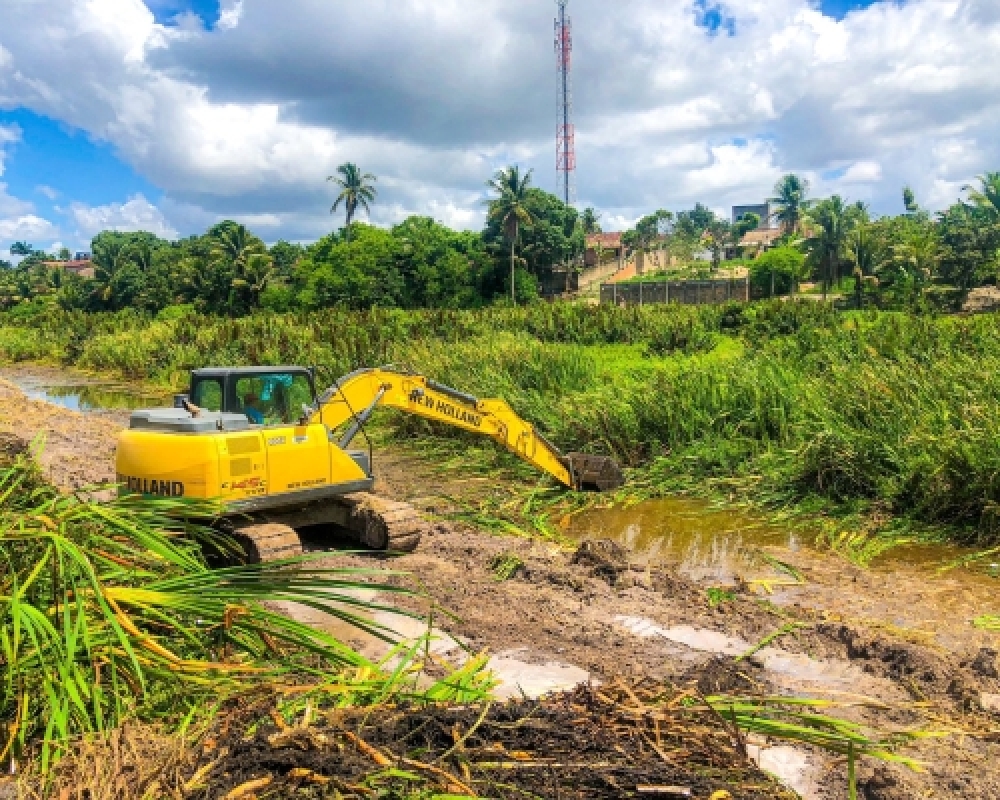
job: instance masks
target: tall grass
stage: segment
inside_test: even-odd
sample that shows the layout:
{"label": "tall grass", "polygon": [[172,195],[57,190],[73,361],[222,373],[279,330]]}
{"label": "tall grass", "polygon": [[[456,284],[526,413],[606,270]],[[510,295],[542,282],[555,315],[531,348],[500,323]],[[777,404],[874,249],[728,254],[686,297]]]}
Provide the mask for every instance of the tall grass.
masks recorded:
{"label": "tall grass", "polygon": [[[65,362],[136,379],[182,386],[188,368],[210,364],[304,363],[318,365],[327,380],[358,367],[390,362],[401,363],[481,396],[502,396],[565,448],[608,452],[633,469],[631,485],[648,493],[715,486],[784,504],[815,497],[832,504],[873,505],[925,521],[950,525],[958,538],[995,539],[1000,498],[1000,414],[1000,318],[990,315],[967,318],[927,317],[881,312],[840,314],[824,303],[769,302],[751,306],[626,308],[561,304],[465,311],[405,312],[387,309],[356,313],[334,309],[311,314],[216,319],[187,314],[170,320],[151,320],[132,315],[56,315],[32,321],[0,319],[0,358],[61,357]],[[400,434],[433,429],[427,424],[407,419],[393,424]]]}

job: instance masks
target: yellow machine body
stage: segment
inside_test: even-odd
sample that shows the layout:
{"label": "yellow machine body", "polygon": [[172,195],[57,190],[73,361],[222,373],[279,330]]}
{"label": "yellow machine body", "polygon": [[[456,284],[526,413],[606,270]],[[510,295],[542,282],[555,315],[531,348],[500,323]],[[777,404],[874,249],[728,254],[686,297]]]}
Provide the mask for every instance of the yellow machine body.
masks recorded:
{"label": "yellow machine body", "polygon": [[[196,435],[140,430],[123,430],[118,442],[117,463],[118,481],[126,491],[150,495],[218,500],[234,511],[281,504],[282,494],[295,501],[301,491],[316,491],[336,487],[344,493],[367,489],[371,478],[347,453],[329,442],[325,427],[319,423],[297,426],[279,426],[243,432]],[[273,504],[259,501],[269,496],[279,501]]]}

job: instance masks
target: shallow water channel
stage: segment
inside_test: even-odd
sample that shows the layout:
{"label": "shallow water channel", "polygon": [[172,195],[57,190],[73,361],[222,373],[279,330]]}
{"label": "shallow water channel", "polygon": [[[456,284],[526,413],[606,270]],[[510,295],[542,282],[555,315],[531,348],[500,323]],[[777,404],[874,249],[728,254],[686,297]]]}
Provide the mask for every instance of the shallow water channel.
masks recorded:
{"label": "shallow water channel", "polygon": [[[806,523],[775,522],[740,507],[720,507],[699,499],[674,497],[651,500],[634,505],[592,509],[573,516],[564,524],[564,532],[575,540],[609,539],[623,546],[634,561],[643,564],[669,563],[677,566],[681,573],[695,581],[727,583],[750,571],[760,571],[762,550],[777,554],[800,554],[806,558],[821,553],[816,546],[816,528]],[[875,570],[904,567],[936,571],[944,565],[969,556],[976,551],[955,545],[939,544],[915,544],[898,547],[874,561]],[[1000,570],[1000,564],[986,563],[974,572],[963,570],[954,573],[967,575],[979,584],[983,579],[1000,589],[1000,581],[993,583],[992,574]]]}
{"label": "shallow water channel", "polygon": [[142,408],[172,405],[172,395],[166,392],[142,391],[130,385],[93,377],[81,372],[45,368],[11,367],[0,369],[0,377],[15,385],[30,399],[48,402],[70,410],[82,412],[128,411]]}

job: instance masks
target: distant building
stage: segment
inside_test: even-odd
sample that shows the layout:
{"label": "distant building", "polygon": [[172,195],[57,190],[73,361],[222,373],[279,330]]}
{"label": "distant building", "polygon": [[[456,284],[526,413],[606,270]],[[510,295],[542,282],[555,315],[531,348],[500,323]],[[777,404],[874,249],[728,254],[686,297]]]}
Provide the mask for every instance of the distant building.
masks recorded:
{"label": "distant building", "polygon": [[607,261],[612,260],[621,261],[624,255],[624,249],[620,232],[587,235],[585,239],[585,266],[590,267],[597,266],[599,260]]}
{"label": "distant building", "polygon": [[762,252],[767,250],[774,246],[776,240],[781,237],[782,232],[776,228],[763,229],[759,228],[748,232],[743,237],[740,242],[741,247],[753,251]]}
{"label": "distant building", "polygon": [[77,261],[91,261],[92,257],[92,253],[85,251],[79,251],[75,253],[74,260]]}
{"label": "distant building", "polygon": [[[84,278],[93,278],[95,273],[92,260],[89,257],[85,259],[78,259],[66,261],[44,261],[44,265],[50,268],[60,268]],[[79,255],[90,255],[85,253],[76,253]]]}
{"label": "distant building", "polygon": [[746,215],[750,213],[756,214],[760,219],[760,223],[757,230],[770,230],[776,227],[773,217],[773,211],[769,203],[766,202],[762,204],[744,205],[734,206],[732,210],[732,220],[733,224],[737,223]]}

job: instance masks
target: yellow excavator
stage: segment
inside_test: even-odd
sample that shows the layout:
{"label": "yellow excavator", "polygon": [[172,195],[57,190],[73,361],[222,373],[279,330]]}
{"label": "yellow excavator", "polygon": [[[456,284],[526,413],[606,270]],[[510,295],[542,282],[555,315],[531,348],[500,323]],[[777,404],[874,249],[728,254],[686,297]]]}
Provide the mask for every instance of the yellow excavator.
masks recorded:
{"label": "yellow excavator", "polygon": [[303,552],[297,529],[314,525],[336,525],[350,532],[361,544],[376,550],[406,552],[414,550],[429,525],[412,506],[375,495],[371,450],[352,449],[352,443],[378,407],[388,407],[487,436],[569,488],[604,491],[623,485],[622,471],[611,458],[575,453],[565,455],[501,400],[480,399],[406,371],[388,367],[351,372],[317,397],[314,370],[302,367],[201,368],[192,372],[189,393],[175,397],[175,407],[135,411],[118,441],[116,466],[120,491],[153,496],[215,500],[221,504],[223,527],[237,539],[251,563],[293,557]]}

